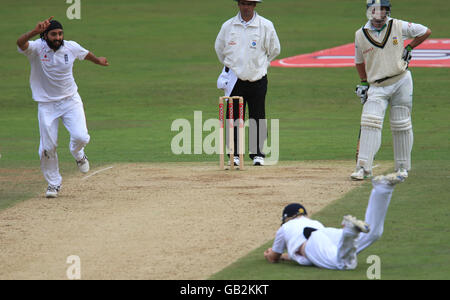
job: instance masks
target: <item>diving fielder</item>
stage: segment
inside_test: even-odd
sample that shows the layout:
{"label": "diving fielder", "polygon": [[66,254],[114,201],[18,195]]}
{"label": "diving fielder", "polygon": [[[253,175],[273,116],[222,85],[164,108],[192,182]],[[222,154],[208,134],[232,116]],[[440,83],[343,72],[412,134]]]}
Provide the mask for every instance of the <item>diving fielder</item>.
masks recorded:
{"label": "diving fielder", "polygon": [[349,270],[357,268],[357,255],[380,238],[383,232],[386,214],[390,203],[395,185],[404,181],[406,179],[395,173],[375,177],[372,181],[373,187],[365,214],[365,222],[348,215],[344,216],[342,224],[343,228],[326,227],[318,221],[308,218],[306,210],[300,203],[291,203],[285,207],[282,214],[282,224],[276,234],[272,248],[268,248],[263,254],[268,262],[275,263],[281,260],[292,260],[301,265],[313,265],[320,268],[340,270]]}
{"label": "diving fielder", "polygon": [[[360,145],[355,172],[350,175],[353,180],[361,180],[372,177],[372,166],[374,157],[380,147],[383,121],[387,107],[390,105],[390,123],[393,139],[395,170],[404,177],[408,177],[408,172],[411,168],[411,153],[413,142],[413,135],[411,119],[413,88],[411,73],[408,69],[408,64],[411,59],[412,49],[418,46],[430,36],[431,31],[425,26],[390,18],[391,5],[389,0],[367,0],[367,16],[369,20],[363,27],[356,32],[355,39],[355,65],[362,83],[356,87],[356,92],[362,103],[364,104],[361,119]],[[413,38],[410,44],[404,48],[404,41],[408,38]]]}
{"label": "diving fielder", "polygon": [[[91,61],[102,66],[109,66],[106,58],[96,56],[73,41],[64,41],[63,26],[51,17],[46,20],[38,23],[33,30],[22,35],[17,41],[18,51],[28,57],[31,67],[30,84],[33,98],[38,104],[38,116],[40,135],[39,153],[43,175],[48,183],[46,198],[56,198],[61,186],[62,178],[59,172],[57,152],[58,123],[60,118],[70,134],[70,150],[81,172],[86,174],[89,170],[89,162],[85,154],[84,149],[90,139],[87,128],[83,104],[78,92],[78,88],[74,80],[72,70],[75,59]],[[39,34],[39,39],[33,41],[29,40]]]}

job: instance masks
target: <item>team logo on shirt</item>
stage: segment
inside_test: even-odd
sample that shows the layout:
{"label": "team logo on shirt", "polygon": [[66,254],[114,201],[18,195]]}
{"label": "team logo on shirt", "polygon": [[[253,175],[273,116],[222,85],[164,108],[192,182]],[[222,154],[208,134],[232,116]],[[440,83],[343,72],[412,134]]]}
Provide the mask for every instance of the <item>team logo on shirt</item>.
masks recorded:
{"label": "team logo on shirt", "polygon": [[256,49],[257,42],[254,40],[251,42],[251,44],[250,48]]}
{"label": "team logo on shirt", "polygon": [[397,37],[393,37],[393,44],[394,46],[398,45],[398,38]]}
{"label": "team logo on shirt", "polygon": [[64,58],[66,65],[68,63],[69,59],[68,60],[68,55],[66,54],[64,54]]}
{"label": "team logo on shirt", "polygon": [[41,61],[47,62],[51,61],[50,60],[46,54],[45,53],[43,58],[41,58]]}
{"label": "team logo on shirt", "polygon": [[363,50],[363,55],[364,55],[374,50],[374,48],[372,47],[368,49],[364,51]]}

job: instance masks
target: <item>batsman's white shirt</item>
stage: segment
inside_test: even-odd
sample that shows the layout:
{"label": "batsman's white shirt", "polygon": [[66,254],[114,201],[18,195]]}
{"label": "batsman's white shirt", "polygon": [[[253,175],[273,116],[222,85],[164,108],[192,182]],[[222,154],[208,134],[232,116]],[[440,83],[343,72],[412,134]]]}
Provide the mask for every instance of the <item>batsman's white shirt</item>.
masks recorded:
{"label": "batsman's white shirt", "polygon": [[18,51],[28,57],[31,66],[30,83],[33,99],[38,102],[49,102],[58,101],[65,98],[74,96],[77,93],[78,89],[74,79],[72,70],[75,59],[83,60],[89,52],[74,41],[64,41],[64,44],[56,52],[51,49],[44,40],[38,39],[34,41],[29,41],[29,46],[24,52],[18,47]]}
{"label": "batsman's white shirt", "polygon": [[266,75],[270,63],[280,52],[280,43],[272,22],[260,16],[255,12],[254,18],[249,22],[245,23],[241,22],[240,14],[225,22],[222,26],[215,43],[215,49],[220,62],[232,70],[239,79],[246,81],[257,81]]}
{"label": "batsman's white shirt", "polygon": [[310,265],[311,263],[307,258],[300,255],[296,253],[299,249],[302,244],[307,241],[307,240],[303,233],[304,229],[307,227],[318,229],[325,228],[319,221],[309,219],[303,215],[302,217],[291,220],[282,225],[277,232],[273,243],[272,250],[277,253],[283,253],[286,248],[290,258],[296,261],[300,264],[305,265]]}
{"label": "batsman's white shirt", "polygon": [[[413,38],[424,35],[428,28],[420,24],[413,23],[400,20],[402,27],[402,35],[403,39]],[[362,48],[358,46],[357,42],[355,40],[355,64],[359,64],[364,63],[364,59],[363,52]],[[363,28],[369,30],[372,35],[378,35],[382,33],[372,26],[370,21],[368,21]],[[392,19],[388,18],[387,23]]]}

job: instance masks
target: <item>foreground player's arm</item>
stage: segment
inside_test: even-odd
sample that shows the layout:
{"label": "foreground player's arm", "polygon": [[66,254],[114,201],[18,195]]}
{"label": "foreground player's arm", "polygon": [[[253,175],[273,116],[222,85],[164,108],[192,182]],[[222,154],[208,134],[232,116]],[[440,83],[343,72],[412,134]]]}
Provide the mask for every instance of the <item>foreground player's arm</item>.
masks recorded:
{"label": "foreground player's arm", "polygon": [[26,33],[19,37],[18,41],[17,39],[17,44],[19,48],[23,51],[27,50],[29,46],[29,42],[28,41],[35,36],[45,31],[50,25],[50,21],[52,20],[53,16],[43,21],[38,23],[35,28],[31,31]]}
{"label": "foreground player's arm", "polygon": [[428,28],[420,24],[410,23],[403,21],[402,26],[402,34],[404,38],[414,38],[404,49],[402,56],[403,59],[409,63],[412,58],[412,50],[424,42],[431,34],[431,30]]}
{"label": "foreground player's arm", "polygon": [[[264,256],[268,262],[273,263],[277,263],[282,257],[282,254],[274,252],[272,249],[273,248],[269,248],[264,252]],[[283,257],[284,259],[285,257],[285,256]]]}
{"label": "foreground player's arm", "polygon": [[410,48],[415,48],[425,41],[431,34],[431,30],[430,29],[426,29],[428,30],[423,35],[415,37],[409,44],[412,47]]}
{"label": "foreground player's arm", "polygon": [[365,64],[363,55],[362,51],[358,46],[356,39],[355,37],[355,58],[354,60],[357,71],[361,81],[366,81],[367,79],[366,71],[365,68]]}
{"label": "foreground player's arm", "polygon": [[91,52],[90,52],[86,55],[85,60],[88,60],[96,64],[103,66],[109,66],[109,64],[106,58],[104,57],[97,57]]}
{"label": "foreground player's arm", "polygon": [[365,81],[367,80],[367,76],[365,68],[365,63],[361,63],[359,64],[355,64],[358,74],[361,80],[361,81]]}

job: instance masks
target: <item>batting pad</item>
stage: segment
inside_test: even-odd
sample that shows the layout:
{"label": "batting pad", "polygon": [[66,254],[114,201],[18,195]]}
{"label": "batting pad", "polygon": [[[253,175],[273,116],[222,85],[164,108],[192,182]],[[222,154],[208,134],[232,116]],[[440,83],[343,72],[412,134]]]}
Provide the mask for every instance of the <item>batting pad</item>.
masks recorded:
{"label": "batting pad", "polygon": [[393,139],[394,156],[395,164],[395,169],[399,171],[400,167],[410,171],[411,165],[411,154],[413,143],[413,135],[410,111],[408,107],[402,106],[393,106],[391,109],[390,118],[390,122]]}
{"label": "batting pad", "polygon": [[378,102],[369,100],[364,104],[363,111],[361,118],[361,128],[360,147],[358,157],[358,166],[363,167],[367,171],[372,171],[373,160],[375,155],[378,151],[380,147],[381,143],[381,138],[384,115],[384,109],[382,105]]}

